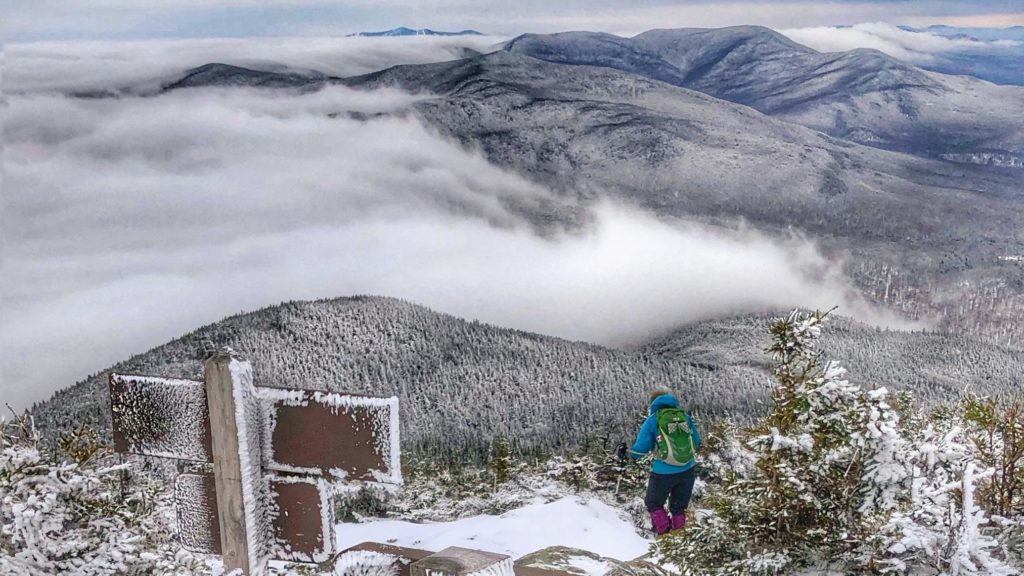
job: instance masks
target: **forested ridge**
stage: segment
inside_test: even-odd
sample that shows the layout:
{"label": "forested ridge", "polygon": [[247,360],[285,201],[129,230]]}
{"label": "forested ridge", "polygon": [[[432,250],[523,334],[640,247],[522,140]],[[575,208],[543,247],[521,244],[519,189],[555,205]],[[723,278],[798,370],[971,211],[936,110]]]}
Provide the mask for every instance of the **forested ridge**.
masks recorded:
{"label": "forested ridge", "polygon": [[[495,437],[506,437],[517,452],[560,453],[591,439],[628,437],[646,406],[647,390],[664,385],[679,391],[686,404],[702,418],[726,414],[742,420],[762,414],[769,395],[769,359],[762,349],[770,315],[751,315],[690,325],[636,349],[617,350],[468,321],[397,299],[361,296],[309,302],[288,302],[211,324],[89,377],[34,408],[35,421],[49,436],[88,423],[109,436],[108,372],[116,372],[202,379],[202,360],[213,347],[229,346],[253,362],[257,385],[333,390],[399,396],[401,401],[403,449],[423,455],[480,460]],[[927,404],[945,401],[969,384],[977,394],[1006,395],[1017,389],[1024,362],[1018,352],[952,335],[877,330],[849,320],[837,319],[824,344],[830,354],[845,358],[855,381],[911,389]]]}

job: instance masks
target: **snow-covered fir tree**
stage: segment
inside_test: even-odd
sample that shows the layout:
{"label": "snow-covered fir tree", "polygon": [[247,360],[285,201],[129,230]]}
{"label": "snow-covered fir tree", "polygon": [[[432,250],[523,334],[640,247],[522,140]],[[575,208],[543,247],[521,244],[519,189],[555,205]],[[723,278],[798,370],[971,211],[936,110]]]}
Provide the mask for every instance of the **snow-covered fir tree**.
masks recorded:
{"label": "snow-covered fir tree", "polygon": [[87,432],[65,438],[70,457],[60,458],[39,449],[39,439],[28,416],[6,424],[0,422],[0,576],[91,576],[126,575],[192,576],[202,572],[205,566],[198,558],[182,550],[174,539],[173,512],[168,493],[160,484],[139,474],[128,480],[132,465],[117,463]]}
{"label": "snow-covered fir tree", "polygon": [[[818,343],[827,313],[808,314],[797,311],[771,325],[775,383],[771,413],[748,432],[746,444],[755,464],[717,471],[723,482],[711,488],[704,501],[711,509],[682,535],[671,535],[660,542],[658,554],[686,574],[784,574],[821,564],[848,573],[1015,574],[1013,551],[993,535],[997,531],[974,496],[979,486],[991,481],[995,471],[981,463],[967,423],[951,409],[948,418],[928,418],[914,413],[907,394],[895,396],[882,386],[867,390],[849,383],[840,364],[825,358]],[[725,460],[711,458],[712,463],[722,467]]]}

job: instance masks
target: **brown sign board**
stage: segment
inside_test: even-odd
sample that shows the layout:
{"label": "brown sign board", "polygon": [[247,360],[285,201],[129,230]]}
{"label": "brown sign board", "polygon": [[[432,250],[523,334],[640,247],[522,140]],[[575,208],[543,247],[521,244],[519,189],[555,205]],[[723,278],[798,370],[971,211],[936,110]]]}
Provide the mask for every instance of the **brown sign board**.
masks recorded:
{"label": "brown sign board", "polygon": [[204,553],[221,554],[220,526],[216,495],[215,479],[213,473],[188,473],[179,475],[176,479],[174,492],[179,540],[184,548],[193,552]]}
{"label": "brown sign board", "polygon": [[311,474],[321,474],[350,481],[399,482],[400,468],[397,451],[397,400],[346,394],[311,392],[294,392],[272,394],[267,388],[262,390],[270,396],[269,416],[271,427],[269,446],[265,451],[265,466],[272,470]]}
{"label": "brown sign board", "polygon": [[109,381],[114,445],[116,452],[206,462],[212,462],[211,434],[205,387],[204,383],[188,380],[111,374]]}
{"label": "brown sign board", "polygon": [[[276,475],[268,479],[271,497],[270,510],[273,534],[270,541],[274,559],[304,562],[318,562],[327,559],[333,549],[333,513],[327,483],[320,479],[297,476]],[[175,500],[180,544],[188,550],[199,553],[221,554],[220,531],[215,482],[213,473],[189,473],[179,475],[175,483]]]}
{"label": "brown sign board", "polygon": [[277,550],[277,559],[309,562],[314,561],[324,561],[333,549],[333,513],[330,495],[326,493],[326,483],[322,480],[297,476],[279,476],[271,479],[270,483],[273,502],[272,510],[276,511],[273,521],[273,548]]}

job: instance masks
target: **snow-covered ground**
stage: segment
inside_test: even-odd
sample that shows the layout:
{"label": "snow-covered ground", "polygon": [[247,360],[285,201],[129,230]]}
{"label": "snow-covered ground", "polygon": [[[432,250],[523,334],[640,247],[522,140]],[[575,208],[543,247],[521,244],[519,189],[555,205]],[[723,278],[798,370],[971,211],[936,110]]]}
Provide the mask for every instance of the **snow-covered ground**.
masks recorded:
{"label": "snow-covered ground", "polygon": [[336,530],[338,549],[343,550],[362,542],[371,541],[436,551],[453,545],[511,555],[514,559],[550,546],[565,546],[584,550],[622,561],[629,561],[647,553],[650,542],[639,535],[631,524],[620,512],[598,500],[571,496],[547,503],[537,502],[498,516],[484,515],[465,518],[449,522],[419,524],[402,521],[385,520],[359,524],[347,523],[338,524]]}

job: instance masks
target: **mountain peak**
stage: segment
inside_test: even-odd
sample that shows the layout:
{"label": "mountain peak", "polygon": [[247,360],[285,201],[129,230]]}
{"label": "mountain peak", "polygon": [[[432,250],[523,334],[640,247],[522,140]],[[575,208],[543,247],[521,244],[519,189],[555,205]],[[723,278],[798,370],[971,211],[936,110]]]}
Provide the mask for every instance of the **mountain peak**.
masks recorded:
{"label": "mountain peak", "polygon": [[247,86],[273,88],[316,88],[322,85],[328,76],[315,71],[297,70],[276,66],[276,70],[257,70],[229,64],[216,62],[206,64],[186,71],[181,78],[164,86],[163,90],[197,87],[242,87]]}
{"label": "mountain peak", "polygon": [[402,26],[382,31],[362,32],[346,35],[349,37],[393,37],[416,36],[482,36],[483,34],[477,31],[469,29],[458,31],[438,31],[427,28],[417,29]]}

